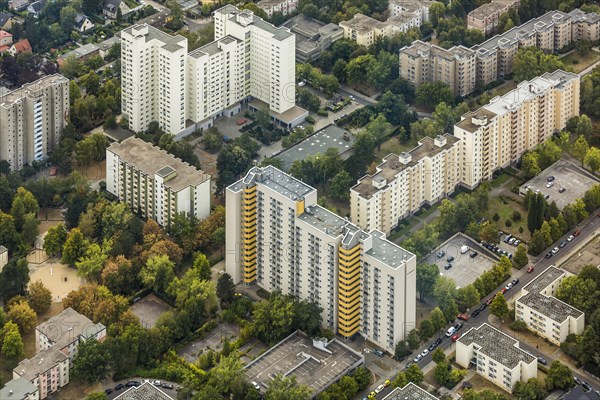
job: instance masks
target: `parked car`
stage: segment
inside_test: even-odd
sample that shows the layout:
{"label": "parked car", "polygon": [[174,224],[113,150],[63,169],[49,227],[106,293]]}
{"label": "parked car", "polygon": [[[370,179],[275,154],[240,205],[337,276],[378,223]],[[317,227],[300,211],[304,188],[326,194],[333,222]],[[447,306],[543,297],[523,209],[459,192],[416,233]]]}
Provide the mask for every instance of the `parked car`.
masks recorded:
{"label": "parked car", "polygon": [[445,265],[444,268],[446,270],[448,270],[452,268],[452,264],[449,263]]}
{"label": "parked car", "polygon": [[515,242],[513,244],[514,246],[518,246],[521,242],[520,240],[515,240]]}
{"label": "parked car", "polygon": [[436,347],[440,345],[442,342],[442,338],[438,338],[434,343],[436,344]]}
{"label": "parked car", "polygon": [[451,256],[447,257],[446,261],[449,262],[451,262],[455,260],[455,257]]}
{"label": "parked car", "polygon": [[428,351],[430,352],[434,350],[436,350],[434,349],[438,346],[437,345],[435,342],[433,343],[428,347]]}
{"label": "parked car", "polygon": [[440,258],[444,257],[445,256],[445,252],[444,251],[440,251],[437,253],[437,257]]}
{"label": "parked car", "polygon": [[519,279],[516,278],[512,280],[511,283],[513,287],[515,286],[519,283]]}
{"label": "parked car", "polygon": [[470,253],[470,257],[473,258],[477,257],[478,256],[478,252],[474,251]]}
{"label": "parked car", "polygon": [[560,187],[558,191],[560,192],[558,193],[564,193],[566,190],[566,188],[562,187]]}
{"label": "parked car", "polygon": [[538,357],[538,363],[542,364],[543,365],[547,365],[547,361],[543,358],[542,357]]}
{"label": "parked car", "polygon": [[475,309],[471,314],[471,318],[474,318],[478,316],[481,311],[479,310],[481,309]]}
{"label": "parked car", "polygon": [[555,180],[555,177],[553,176],[549,176],[547,179],[548,182],[551,182]]}
{"label": "parked car", "polygon": [[461,254],[464,254],[469,251],[469,246],[463,245],[460,249]]}
{"label": "parked car", "polygon": [[564,248],[567,244],[569,242],[563,241],[562,241],[559,246],[560,248]]}
{"label": "parked car", "polygon": [[511,236],[510,234],[506,236],[504,240],[505,243],[508,243],[512,236],[512,234]]}
{"label": "parked car", "polygon": [[468,321],[469,317],[465,314],[461,314],[463,313],[459,314],[458,314],[457,318],[465,321]]}
{"label": "parked car", "polygon": [[554,254],[550,251],[551,252],[548,252],[545,256],[546,259],[548,259],[552,257],[553,255]]}
{"label": "parked car", "polygon": [[161,386],[163,388],[169,389],[173,389],[174,387],[174,385],[169,383],[162,383]]}
{"label": "parked car", "polygon": [[391,381],[390,380],[386,380],[383,385],[386,387],[388,387],[391,383]]}
{"label": "parked car", "polygon": [[258,391],[259,389],[260,391],[260,386],[257,382],[253,381],[251,383],[252,387]]}
{"label": "parked car", "polygon": [[125,386],[124,384],[120,383],[121,384],[117,384],[115,387],[115,391],[118,391],[124,388]]}
{"label": "parked car", "polygon": [[453,326],[449,328],[445,334],[446,337],[450,337],[456,332],[456,328]]}
{"label": "parked car", "polygon": [[578,228],[573,234],[574,237],[578,237],[580,235],[580,231]]}
{"label": "parked car", "polygon": [[534,271],[534,266],[532,265],[528,267],[527,272],[530,273]]}
{"label": "parked car", "polygon": [[574,238],[574,237],[573,235],[569,235],[567,238],[567,242],[571,242]]}
{"label": "parked car", "polygon": [[454,327],[455,331],[457,331],[461,329],[464,325],[465,324],[461,322],[457,322],[453,327]]}
{"label": "parked car", "polygon": [[576,377],[574,377],[574,381],[577,385],[581,385],[582,382]]}
{"label": "parked car", "polygon": [[385,389],[384,385],[379,385],[375,390],[375,391],[377,394],[381,392]]}
{"label": "parked car", "polygon": [[587,383],[583,381],[581,383],[582,388],[587,392],[591,391],[592,389],[592,387]]}
{"label": "parked car", "polygon": [[161,386],[161,384],[162,384],[160,380],[155,380],[151,383],[155,386]]}
{"label": "parked car", "polygon": [[558,247],[554,247],[552,250],[552,253],[555,254],[559,251],[559,248]]}
{"label": "parked car", "polygon": [[486,303],[482,303],[479,308],[479,310],[480,312],[486,309],[487,308],[487,304]]}
{"label": "parked car", "polygon": [[508,242],[509,245],[512,245],[514,243],[516,239],[515,238],[511,238]]}
{"label": "parked car", "polygon": [[109,388],[107,389],[105,389],[105,394],[107,395],[112,393],[113,391],[113,389]]}
{"label": "parked car", "polygon": [[460,337],[460,334],[456,334],[451,337],[452,342],[456,342]]}
{"label": "parked car", "polygon": [[429,351],[428,349],[424,349],[421,354],[422,357],[425,357],[428,353],[429,355]]}
{"label": "parked car", "polygon": [[414,363],[418,363],[422,358],[422,356],[423,355],[419,354],[414,358],[413,362],[414,360]]}
{"label": "parked car", "polygon": [[512,283],[508,283],[506,287],[505,287],[508,292],[512,287]]}
{"label": "parked car", "polygon": [[382,350],[376,349],[377,350],[373,350],[373,354],[377,355],[377,356],[382,358],[383,356],[384,358],[384,352]]}
{"label": "parked car", "polygon": [[489,306],[493,300],[494,297],[490,297],[490,298],[486,300],[485,304]]}
{"label": "parked car", "polygon": [[503,294],[507,292],[505,291],[509,290],[505,287],[501,289],[501,294]]}
{"label": "parked car", "polygon": [[549,188],[553,186],[554,184],[554,182],[548,182],[546,185],[547,188]]}

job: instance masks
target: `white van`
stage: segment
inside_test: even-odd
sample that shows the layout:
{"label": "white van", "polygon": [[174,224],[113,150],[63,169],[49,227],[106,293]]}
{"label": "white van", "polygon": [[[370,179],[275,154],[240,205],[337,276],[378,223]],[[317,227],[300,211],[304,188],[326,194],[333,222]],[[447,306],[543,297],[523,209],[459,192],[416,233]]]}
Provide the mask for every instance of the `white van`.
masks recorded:
{"label": "white van", "polygon": [[447,331],[445,335],[447,336],[445,337],[449,337],[451,336],[456,332],[456,328],[453,326],[451,327],[447,330]]}
{"label": "white van", "polygon": [[469,251],[469,247],[465,245],[463,245],[460,249],[461,254],[464,254]]}

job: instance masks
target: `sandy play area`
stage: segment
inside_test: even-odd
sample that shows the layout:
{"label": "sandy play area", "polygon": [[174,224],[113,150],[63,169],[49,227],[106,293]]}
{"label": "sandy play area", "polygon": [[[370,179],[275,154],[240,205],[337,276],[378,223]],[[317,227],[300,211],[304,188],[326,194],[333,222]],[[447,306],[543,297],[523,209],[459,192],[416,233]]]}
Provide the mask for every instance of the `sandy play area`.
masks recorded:
{"label": "sandy play area", "polygon": [[60,302],[69,293],[73,290],[77,290],[84,282],[77,274],[76,268],[71,268],[57,262],[55,258],[51,260],[38,265],[30,263],[30,281],[34,282],[40,279],[44,284],[52,293],[54,302]]}

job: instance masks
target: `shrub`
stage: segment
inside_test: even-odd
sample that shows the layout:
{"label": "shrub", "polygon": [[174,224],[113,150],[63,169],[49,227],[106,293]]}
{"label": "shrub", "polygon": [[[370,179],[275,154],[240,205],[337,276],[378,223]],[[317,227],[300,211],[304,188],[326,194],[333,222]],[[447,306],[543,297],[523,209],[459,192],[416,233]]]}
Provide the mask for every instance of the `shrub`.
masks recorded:
{"label": "shrub", "polygon": [[527,330],[527,325],[524,321],[520,320],[516,320],[510,324],[510,328],[515,331],[522,331]]}
{"label": "shrub", "polygon": [[314,124],[315,122],[315,121],[314,117],[310,116],[307,116],[305,120],[306,120],[307,124],[308,123]]}
{"label": "shrub", "polygon": [[524,229],[521,225],[521,227],[519,227],[519,233],[521,233],[521,235],[524,231]]}
{"label": "shrub", "polygon": [[494,214],[492,219],[496,222],[499,221],[500,217],[498,213],[496,213]]}
{"label": "shrub", "polygon": [[317,111],[317,115],[322,116],[328,116],[328,111],[324,109],[320,109]]}
{"label": "shrub", "polygon": [[508,218],[505,222],[505,226],[508,227],[510,227],[512,225],[512,221],[509,219]]}
{"label": "shrub", "polygon": [[522,217],[520,212],[515,210],[512,214],[512,220],[516,222],[516,221],[520,221]]}

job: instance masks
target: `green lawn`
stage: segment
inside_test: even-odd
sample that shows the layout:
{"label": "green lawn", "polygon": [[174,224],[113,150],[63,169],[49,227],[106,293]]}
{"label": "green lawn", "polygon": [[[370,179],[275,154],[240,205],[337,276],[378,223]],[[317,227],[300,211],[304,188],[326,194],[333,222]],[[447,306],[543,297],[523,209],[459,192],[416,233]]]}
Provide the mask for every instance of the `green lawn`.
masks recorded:
{"label": "green lawn", "polygon": [[600,53],[590,50],[587,54],[583,55],[579,52],[575,51],[560,59],[567,68],[572,68],[573,72],[578,73],[582,71],[600,59]]}
{"label": "green lawn", "polygon": [[[493,188],[499,187],[511,180],[514,179],[512,176],[505,173],[503,173],[497,178],[491,181],[490,182],[490,186]],[[507,187],[510,188],[510,185]]]}
{"label": "green lawn", "polygon": [[405,141],[401,141],[399,136],[393,136],[381,144],[380,149],[375,151],[377,165],[379,164],[384,157],[392,153],[399,155],[403,152],[409,151],[415,147],[415,145],[409,142]]}
{"label": "green lawn", "polygon": [[[528,242],[531,238],[527,226],[527,212],[521,204],[509,198],[507,199],[503,197],[495,197],[489,199],[489,207],[486,216],[488,220],[495,222],[499,229],[515,236],[520,239]],[[509,227],[506,226],[505,221],[511,219],[512,215],[515,210],[521,212],[521,219],[518,221],[512,221],[512,225]],[[493,217],[496,212],[501,217],[497,222],[493,221]],[[521,226],[523,229],[523,233],[518,232]]]}

